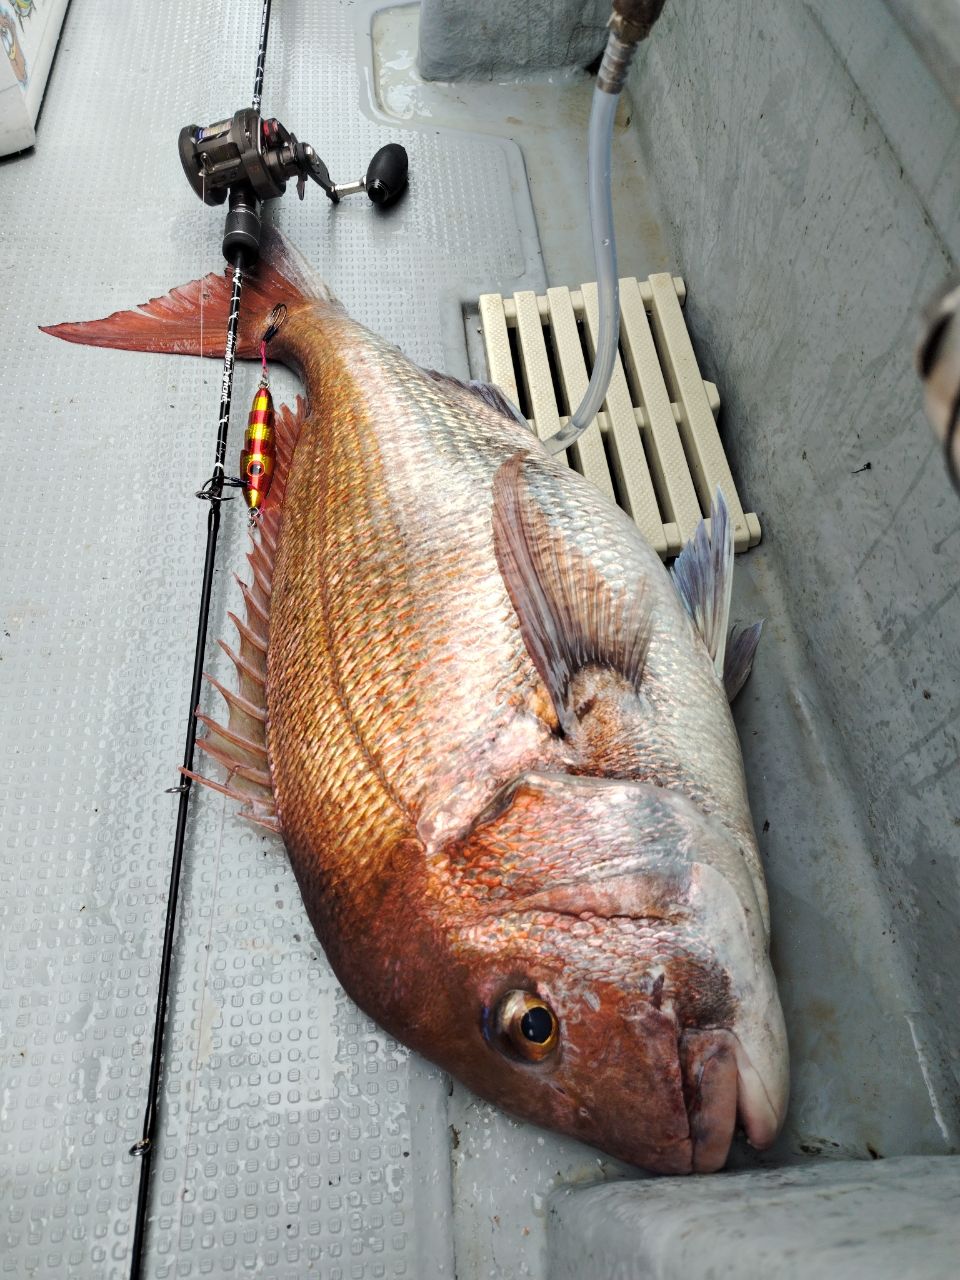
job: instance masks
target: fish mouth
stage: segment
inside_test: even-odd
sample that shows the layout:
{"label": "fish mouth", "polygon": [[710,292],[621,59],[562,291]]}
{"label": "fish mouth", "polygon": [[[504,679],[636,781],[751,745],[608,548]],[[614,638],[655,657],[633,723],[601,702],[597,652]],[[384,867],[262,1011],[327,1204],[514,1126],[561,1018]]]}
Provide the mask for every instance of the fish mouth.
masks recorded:
{"label": "fish mouth", "polygon": [[767,1148],[776,1138],[782,1119],[781,1110],[774,1105],[760,1076],[738,1037],[729,1030],[687,1030],[680,1038],[680,1059],[684,1093],[690,1128],[690,1170],[696,1173],[711,1173],[723,1168],[739,1122],[750,1145],[759,1150]]}

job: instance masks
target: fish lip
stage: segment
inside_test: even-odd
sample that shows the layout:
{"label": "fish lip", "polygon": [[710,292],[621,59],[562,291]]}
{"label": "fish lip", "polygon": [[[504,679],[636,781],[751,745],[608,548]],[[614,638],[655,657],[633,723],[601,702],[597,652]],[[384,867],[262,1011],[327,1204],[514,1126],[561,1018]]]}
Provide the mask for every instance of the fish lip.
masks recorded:
{"label": "fish lip", "polygon": [[690,1171],[697,1173],[716,1172],[726,1163],[737,1125],[742,1128],[750,1145],[759,1150],[769,1147],[779,1132],[782,1116],[771,1099],[768,1089],[736,1033],[725,1029],[688,1029],[681,1034],[678,1045],[684,1089],[684,1097],[690,1128]]}
{"label": "fish lip", "polygon": [[728,1030],[691,1028],[683,1031],[678,1041],[678,1054],[689,1128],[688,1147],[688,1172],[713,1173],[725,1164],[733,1140],[738,1112],[739,1085],[735,1037]]}
{"label": "fish lip", "polygon": [[783,1108],[778,1109],[772,1100],[766,1084],[754,1066],[749,1054],[738,1037],[734,1036],[736,1046],[738,1118],[749,1144],[757,1150],[764,1150],[772,1144],[779,1133],[783,1118]]}

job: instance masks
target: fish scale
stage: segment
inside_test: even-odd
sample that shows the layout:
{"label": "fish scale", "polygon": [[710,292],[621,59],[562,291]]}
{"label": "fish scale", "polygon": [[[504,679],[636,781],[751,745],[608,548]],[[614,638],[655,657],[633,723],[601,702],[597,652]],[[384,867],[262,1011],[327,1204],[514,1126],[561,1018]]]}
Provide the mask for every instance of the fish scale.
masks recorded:
{"label": "fish scale", "polygon": [[[337,588],[324,608],[338,675],[317,680],[316,724],[346,713],[397,804],[416,819],[425,799],[472,770],[480,770],[534,680],[493,555],[491,530],[474,500],[480,475],[489,490],[497,463],[528,441],[498,414],[477,424],[504,438],[497,452],[489,443],[479,459],[465,450],[457,431],[463,422],[421,374],[422,402],[410,392],[410,367],[395,349],[381,343],[372,387],[364,384],[367,354],[354,381],[346,368],[334,373],[325,362],[320,382],[349,378],[363,412],[349,418],[329,409],[309,421],[297,447],[297,475],[286,496],[285,525],[272,612],[272,644],[283,646],[288,609],[294,626],[318,590],[318,580],[287,569],[296,560],[320,562]],[[281,812],[288,815],[293,802],[281,768],[275,775]],[[271,723],[278,719],[285,688],[271,679]],[[324,507],[323,521],[298,518],[300,505]],[[331,757],[342,749],[339,733],[328,739]],[[338,430],[324,434],[323,422],[337,422]],[[487,672],[496,672],[492,699]],[[288,667],[285,649],[277,669]],[[440,475],[429,464],[440,457]],[[450,592],[436,591],[447,580]]]}

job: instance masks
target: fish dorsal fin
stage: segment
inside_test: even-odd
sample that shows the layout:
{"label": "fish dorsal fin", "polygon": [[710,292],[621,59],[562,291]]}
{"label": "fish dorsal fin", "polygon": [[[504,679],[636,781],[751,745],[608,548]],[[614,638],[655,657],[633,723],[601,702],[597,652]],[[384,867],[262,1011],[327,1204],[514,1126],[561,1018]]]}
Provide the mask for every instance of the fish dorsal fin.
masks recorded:
{"label": "fish dorsal fin", "polygon": [[680,553],[672,567],[672,579],[683,604],[704,641],[718,676],[723,677],[732,584],[734,556],[733,532],[722,491],[718,488],[711,509],[711,533],[707,534],[705,522],[701,520],[693,536]]}
{"label": "fish dorsal fin", "polygon": [[227,771],[226,783],[219,783],[189,770],[187,775],[241,803],[239,815],[276,832],[279,828],[268,763],[266,728],[266,661],[272,581],[283,500],[294,448],[307,413],[306,402],[298,396],[295,410],[282,405],[275,418],[276,463],[271,488],[250,538],[254,546],[248,557],[254,577],[250,586],[238,579],[245,606],[245,620],[230,614],[239,636],[239,653],[220,643],[236,666],[237,686],[234,692],[208,677],[230,709],[226,726],[197,710],[197,716],[208,732],[197,740],[197,747]]}
{"label": "fish dorsal fin", "polygon": [[473,397],[510,420],[517,422],[529,431],[531,427],[519,409],[500,388],[493,384],[475,380],[468,382],[430,368],[423,371],[434,381],[440,385]]}
{"label": "fish dorsal fin", "polygon": [[603,576],[548,521],[541,507],[531,493],[523,471],[524,455],[517,454],[499,468],[493,484],[493,526],[495,550],[500,571],[516,612],[526,648],[549,693],[564,732],[570,734],[577,720],[569,697],[571,681],[578,671],[590,665],[604,666],[616,671],[639,690],[649,641],[650,613],[642,583],[630,594],[615,593]]}

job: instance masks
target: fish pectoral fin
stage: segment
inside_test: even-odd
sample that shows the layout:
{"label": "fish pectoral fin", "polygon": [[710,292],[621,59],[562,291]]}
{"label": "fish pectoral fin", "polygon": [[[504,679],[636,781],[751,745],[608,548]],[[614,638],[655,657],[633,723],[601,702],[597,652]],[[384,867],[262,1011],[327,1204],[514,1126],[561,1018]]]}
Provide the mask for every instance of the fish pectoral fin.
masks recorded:
{"label": "fish pectoral fin", "polygon": [[724,661],[723,680],[728,701],[732,702],[740,692],[750,674],[753,662],[760,638],[763,625],[762,620],[740,630],[736,625],[732,627],[728,639]]}
{"label": "fish pectoral fin", "polygon": [[591,665],[612,668],[639,691],[649,643],[651,625],[650,606],[642,582],[631,592],[616,592],[594,566],[570,544],[559,529],[551,526],[524,477],[524,455],[518,453],[499,468],[493,484],[493,526],[495,550],[500,571],[515,609],[528,653],[548,690],[563,731],[568,735],[576,726],[576,715],[570,699],[571,683],[577,672]]}
{"label": "fish pectoral fin", "polygon": [[680,598],[706,646],[718,676],[723,677],[732,585],[734,554],[733,530],[723,492],[718,488],[711,509],[711,530],[708,537],[705,521],[701,520],[694,534],[675,561],[671,572],[672,580]]}

